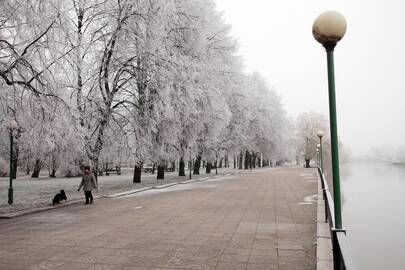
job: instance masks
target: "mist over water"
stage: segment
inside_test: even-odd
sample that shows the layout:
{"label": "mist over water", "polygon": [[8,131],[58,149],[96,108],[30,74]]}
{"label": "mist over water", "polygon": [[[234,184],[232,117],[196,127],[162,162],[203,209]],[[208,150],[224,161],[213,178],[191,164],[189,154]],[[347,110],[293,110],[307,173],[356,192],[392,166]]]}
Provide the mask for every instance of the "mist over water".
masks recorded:
{"label": "mist over water", "polygon": [[392,165],[388,163],[365,163],[350,163],[342,165],[341,170],[341,181],[343,196],[343,225],[348,230],[348,234],[357,264],[359,269],[378,270],[382,269],[399,270],[404,269],[405,263],[405,256],[402,255],[405,248],[405,195],[405,166],[399,165]]}

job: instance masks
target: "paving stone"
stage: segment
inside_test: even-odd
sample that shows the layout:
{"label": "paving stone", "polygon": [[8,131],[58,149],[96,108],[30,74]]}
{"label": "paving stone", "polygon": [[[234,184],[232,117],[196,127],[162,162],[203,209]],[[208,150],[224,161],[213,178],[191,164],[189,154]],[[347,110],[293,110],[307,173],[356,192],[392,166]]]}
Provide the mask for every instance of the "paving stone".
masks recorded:
{"label": "paving stone", "polygon": [[318,248],[317,251],[317,256],[318,260],[332,260],[333,256],[332,245],[330,239],[326,238],[318,238],[317,241]]}
{"label": "paving stone", "polygon": [[296,257],[303,258],[307,256],[307,255],[304,251],[298,250],[278,250],[278,256],[283,257],[288,257],[286,258],[292,257]]}
{"label": "paving stone", "polygon": [[317,263],[316,268],[318,270],[333,270],[333,261],[323,261],[319,260]]}
{"label": "paving stone", "polygon": [[278,259],[276,256],[264,255],[254,255],[254,254],[249,257],[249,263],[256,264],[277,264]]}
{"label": "paving stone", "polygon": [[317,225],[317,237],[325,238],[329,238],[331,237],[330,232],[329,225],[330,224],[321,222],[323,223],[318,222]]}
{"label": "paving stone", "polygon": [[279,250],[304,250],[303,246],[299,244],[291,243],[279,243],[276,248]]}
{"label": "paving stone", "polygon": [[223,262],[219,262],[215,268],[217,270],[246,270],[247,268],[247,263],[233,263]]}
{"label": "paving stone", "polygon": [[278,265],[276,264],[253,264],[249,263],[247,267],[247,270],[276,270],[278,269]]}
{"label": "paving stone", "polygon": [[219,260],[221,262],[230,262],[243,263],[247,263],[249,259],[249,254],[223,254]]}

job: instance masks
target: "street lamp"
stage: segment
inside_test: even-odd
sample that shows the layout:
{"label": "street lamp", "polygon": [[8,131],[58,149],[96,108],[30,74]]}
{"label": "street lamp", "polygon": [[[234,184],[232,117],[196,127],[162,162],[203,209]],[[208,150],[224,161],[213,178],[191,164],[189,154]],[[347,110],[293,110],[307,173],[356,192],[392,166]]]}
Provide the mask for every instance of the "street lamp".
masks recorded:
{"label": "street lamp", "polygon": [[342,230],[341,203],[340,185],[339,166],[338,144],[337,125],[335,89],[334,66],[334,57],[333,55],[334,49],[338,41],[342,39],[346,31],[347,25],[344,16],[335,11],[327,11],[322,13],[315,19],[312,30],[314,38],[323,45],[326,50],[327,54],[328,81],[329,97],[329,108],[330,124],[331,144],[332,168],[334,201],[335,205],[335,225],[337,230]]}
{"label": "street lamp", "polygon": [[323,164],[322,149],[322,139],[324,135],[324,132],[321,130],[320,129],[317,133],[317,137],[318,136],[320,141],[319,145],[320,157],[320,165],[322,173],[323,173],[324,167],[323,169]]}
{"label": "street lamp", "polygon": [[317,158],[317,163],[319,167],[320,165],[320,144],[317,144],[316,150]]}
{"label": "street lamp", "polygon": [[16,121],[12,119],[12,120],[9,121],[6,126],[9,131],[10,141],[10,161],[9,180],[8,199],[8,204],[13,204],[13,189],[12,185],[13,173],[13,132],[16,128],[17,130],[18,125]]}

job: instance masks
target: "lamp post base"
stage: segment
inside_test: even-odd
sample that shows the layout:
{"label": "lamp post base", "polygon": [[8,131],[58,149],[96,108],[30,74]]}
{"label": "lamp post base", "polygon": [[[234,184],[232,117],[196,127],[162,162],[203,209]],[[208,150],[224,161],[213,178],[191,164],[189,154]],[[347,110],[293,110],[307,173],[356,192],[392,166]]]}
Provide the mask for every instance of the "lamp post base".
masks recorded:
{"label": "lamp post base", "polygon": [[13,188],[9,188],[8,191],[8,204],[11,205],[13,204]]}

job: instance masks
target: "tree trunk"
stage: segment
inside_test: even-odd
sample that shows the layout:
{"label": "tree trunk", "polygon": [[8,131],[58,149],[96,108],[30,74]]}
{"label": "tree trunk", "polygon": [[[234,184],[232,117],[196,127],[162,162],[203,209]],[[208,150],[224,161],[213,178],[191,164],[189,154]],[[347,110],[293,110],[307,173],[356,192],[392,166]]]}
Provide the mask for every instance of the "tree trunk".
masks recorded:
{"label": "tree trunk", "polygon": [[152,174],[156,173],[155,172],[156,166],[154,163],[152,169]]}
{"label": "tree trunk", "polygon": [[221,168],[222,168],[223,157],[222,159],[221,157],[218,167]]}
{"label": "tree trunk", "polygon": [[236,169],[236,164],[237,166],[236,161],[236,157],[235,156],[233,157],[234,169]]}
{"label": "tree trunk", "polygon": [[99,157],[104,145],[104,141],[103,141],[105,136],[104,133],[107,127],[111,113],[108,114],[104,115],[103,114],[103,118],[99,120],[99,125],[97,137],[93,150],[88,155],[90,154],[90,157],[93,164],[92,164],[94,169],[96,170],[94,174],[96,179],[96,181],[98,181],[99,163]]}
{"label": "tree trunk", "polygon": [[179,167],[179,176],[186,176],[185,173],[185,163],[183,157],[180,158]]}
{"label": "tree trunk", "polygon": [[245,159],[244,166],[245,170],[249,169],[250,161],[250,155],[249,151],[246,151],[245,154]]}
{"label": "tree trunk", "polygon": [[57,166],[55,156],[56,155],[52,154],[51,159],[51,166],[50,170],[51,169],[49,173],[49,175],[51,178],[55,178],[56,176],[56,172]]}
{"label": "tree trunk", "polygon": [[133,183],[141,183],[141,178],[142,168],[142,164],[136,164],[134,168]]}
{"label": "tree trunk", "polygon": [[243,167],[243,152],[241,152],[239,156],[239,160],[238,164],[239,162],[238,166],[239,164],[239,169],[242,170],[243,169],[242,165]]}
{"label": "tree trunk", "polygon": [[212,165],[211,162],[207,162],[206,165],[205,169],[206,167],[206,173],[209,174],[211,173],[211,169]]}
{"label": "tree trunk", "polygon": [[163,181],[164,177],[164,173],[165,169],[164,166],[160,165],[158,165],[157,168],[157,179],[162,179]]}
{"label": "tree trunk", "polygon": [[251,162],[250,165],[251,163],[250,168],[253,169],[251,168],[256,168],[256,154],[252,154],[251,158]]}
{"label": "tree trunk", "polygon": [[35,163],[32,175],[31,174],[31,178],[39,178],[39,174],[42,168],[42,164],[41,160],[37,159],[35,162]]}
{"label": "tree trunk", "polygon": [[305,159],[305,166],[306,168],[310,168],[310,159]]}
{"label": "tree trunk", "polygon": [[199,175],[199,172],[201,164],[201,157],[199,154],[199,157],[198,155],[194,164],[194,169],[193,173]]}
{"label": "tree trunk", "polygon": [[102,170],[99,170],[98,163],[98,158],[95,164],[98,164],[93,167],[94,168],[93,171],[94,177],[95,175],[96,182],[98,182],[99,171],[101,172],[100,175],[103,175]]}
{"label": "tree trunk", "polygon": [[104,171],[106,176],[110,175],[109,174],[108,169],[109,165],[108,167],[108,162],[104,164],[102,164],[102,167]]}
{"label": "tree trunk", "polygon": [[[215,169],[216,173],[215,173],[217,176],[218,172],[217,159],[215,162]],[[222,163],[222,158],[221,161]]]}
{"label": "tree trunk", "polygon": [[192,175],[191,171],[192,173],[191,167],[192,169],[192,161],[187,162],[189,163],[189,168],[188,166],[189,172],[189,179],[192,179]]}

